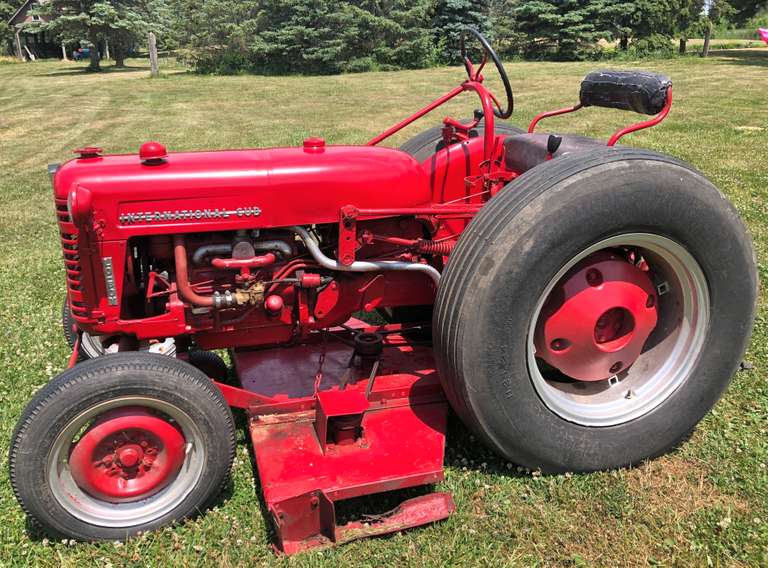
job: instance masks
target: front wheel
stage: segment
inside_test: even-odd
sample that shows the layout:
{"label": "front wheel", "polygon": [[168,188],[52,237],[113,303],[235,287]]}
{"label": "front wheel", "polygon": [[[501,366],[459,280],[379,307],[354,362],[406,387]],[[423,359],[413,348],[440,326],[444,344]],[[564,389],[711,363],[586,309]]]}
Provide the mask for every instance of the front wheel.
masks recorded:
{"label": "front wheel", "polygon": [[119,540],[193,515],[205,508],[219,493],[228,477],[235,450],[233,417],[220,392],[204,374],[185,362],[159,355],[140,353],[120,353],[83,362],[47,384],[26,407],[13,434],[9,458],[11,485],[24,510],[49,533],[84,540]]}
{"label": "front wheel", "polygon": [[751,242],[734,209],[702,175],[674,159],[642,150],[603,149],[547,162],[524,174],[491,200],[462,235],[443,276],[435,308],[434,334],[439,370],[448,396],[459,415],[504,457],[528,467],[551,471],[590,471],[626,466],[670,450],[684,438],[724,392],[746,347],[755,313],[757,276]]}

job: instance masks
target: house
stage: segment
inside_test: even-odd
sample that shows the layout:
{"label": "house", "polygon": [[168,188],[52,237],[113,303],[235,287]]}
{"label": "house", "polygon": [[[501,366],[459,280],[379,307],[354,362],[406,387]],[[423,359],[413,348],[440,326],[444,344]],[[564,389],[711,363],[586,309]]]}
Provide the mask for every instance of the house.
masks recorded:
{"label": "house", "polygon": [[14,33],[14,49],[18,58],[26,60],[34,60],[38,58],[45,58],[62,57],[66,60],[66,50],[63,43],[58,44],[48,32],[35,32],[29,29],[29,24],[40,22],[47,22],[46,17],[29,13],[44,0],[26,0],[7,22]]}

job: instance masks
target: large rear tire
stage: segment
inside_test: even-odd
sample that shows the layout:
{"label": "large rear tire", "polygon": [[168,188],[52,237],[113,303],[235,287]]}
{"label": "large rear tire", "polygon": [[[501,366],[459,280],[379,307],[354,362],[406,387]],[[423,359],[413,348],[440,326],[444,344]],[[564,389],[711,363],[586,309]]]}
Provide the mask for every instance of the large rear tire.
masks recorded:
{"label": "large rear tire", "polygon": [[[549,472],[602,470],[630,465],[663,453],[680,443],[724,392],[744,352],[755,315],[757,278],[751,241],[735,210],[711,183],[684,163],[652,152],[629,149],[602,149],[549,161],[534,168],[508,185],[483,208],[460,238],[438,288],[433,325],[436,358],[444,388],[457,414],[499,454],[521,465]],[[594,312],[601,301],[602,277],[587,270],[585,281],[577,281],[586,268],[603,262],[620,269],[629,281],[618,284],[641,297],[635,313],[624,309],[621,299]],[[595,356],[559,357],[581,339],[542,338],[551,327],[585,338]],[[640,346],[628,361],[602,360],[622,350],[630,339],[639,337]],[[578,294],[587,289],[598,294],[596,303],[579,303]],[[601,336],[600,325],[617,323],[607,344]],[[570,316],[554,322],[563,307],[571,309]],[[640,335],[642,321],[651,335]]]}
{"label": "large rear tire", "polygon": [[46,385],[26,407],[13,433],[9,457],[10,480],[16,496],[26,513],[49,533],[82,540],[118,540],[192,516],[205,509],[220,492],[228,477],[235,450],[235,432],[231,412],[219,391],[203,373],[186,363],[167,356],[143,353],[120,353],[79,363]]}

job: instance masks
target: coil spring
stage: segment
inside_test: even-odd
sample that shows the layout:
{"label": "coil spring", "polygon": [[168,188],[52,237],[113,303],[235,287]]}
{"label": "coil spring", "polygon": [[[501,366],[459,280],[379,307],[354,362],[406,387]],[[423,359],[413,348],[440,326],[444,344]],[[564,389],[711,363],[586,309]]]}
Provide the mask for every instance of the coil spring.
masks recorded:
{"label": "coil spring", "polygon": [[433,254],[446,256],[450,255],[457,241],[441,241],[439,242],[427,240],[419,240],[417,247],[417,252],[424,254]]}

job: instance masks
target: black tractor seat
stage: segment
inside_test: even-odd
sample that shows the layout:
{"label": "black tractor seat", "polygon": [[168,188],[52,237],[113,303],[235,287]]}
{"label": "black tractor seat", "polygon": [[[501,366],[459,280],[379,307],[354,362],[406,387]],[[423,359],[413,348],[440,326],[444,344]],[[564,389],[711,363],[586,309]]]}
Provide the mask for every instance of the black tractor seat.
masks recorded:
{"label": "black tractor seat", "polygon": [[[547,160],[549,139],[552,135],[548,133],[526,133],[507,137],[504,142],[505,165],[507,169],[520,174]],[[552,156],[556,158],[573,153],[582,152],[600,147],[606,147],[606,142],[578,135],[557,135],[563,139],[559,146]]]}

